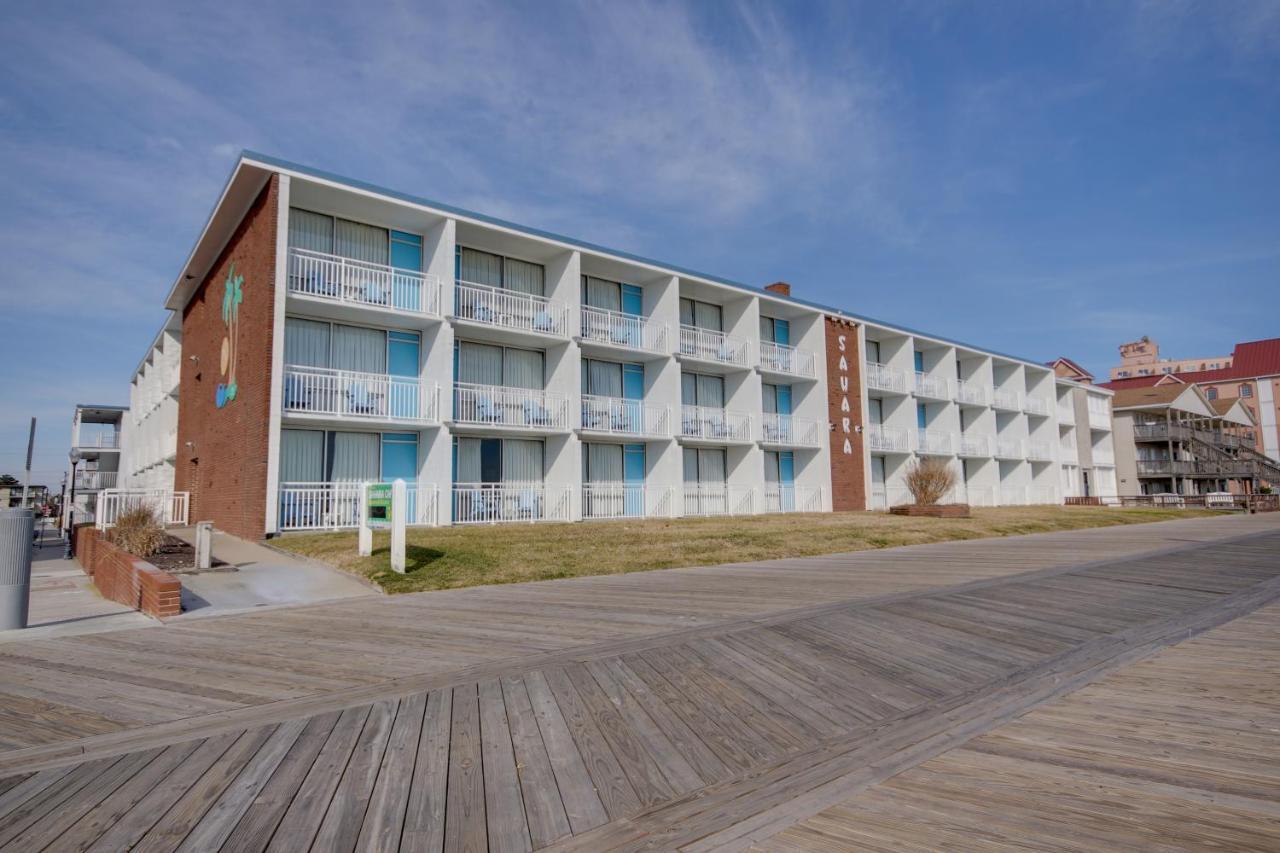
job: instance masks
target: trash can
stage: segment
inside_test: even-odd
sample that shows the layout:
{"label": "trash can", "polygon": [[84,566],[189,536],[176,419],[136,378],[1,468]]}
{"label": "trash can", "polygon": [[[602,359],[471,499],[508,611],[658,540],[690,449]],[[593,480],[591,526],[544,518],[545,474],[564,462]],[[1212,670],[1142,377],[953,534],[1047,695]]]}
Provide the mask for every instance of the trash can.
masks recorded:
{"label": "trash can", "polygon": [[7,630],[25,628],[28,620],[34,521],[34,512],[27,509],[7,509],[0,509],[0,630]]}

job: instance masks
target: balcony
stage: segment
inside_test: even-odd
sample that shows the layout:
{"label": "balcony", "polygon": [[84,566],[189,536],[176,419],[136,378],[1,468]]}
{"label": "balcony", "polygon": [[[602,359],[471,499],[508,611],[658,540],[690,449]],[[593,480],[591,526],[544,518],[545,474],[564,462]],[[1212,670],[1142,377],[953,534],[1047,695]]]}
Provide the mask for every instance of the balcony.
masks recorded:
{"label": "balcony", "polygon": [[571,521],[571,507],[572,489],[568,487],[548,487],[540,482],[523,483],[488,483],[456,484],[452,490],[451,520],[456,524],[489,524],[514,522]]}
{"label": "balcony", "polygon": [[910,447],[909,434],[907,430],[877,424],[868,426],[866,432],[869,449],[873,452],[888,453],[910,453]]}
{"label": "balcony", "polygon": [[417,425],[429,425],[439,423],[439,387],[435,384],[412,378],[362,372],[298,366],[285,366],[283,381],[283,412],[287,415],[329,420],[399,423]]}
{"label": "balcony", "polygon": [[673,488],[651,487],[641,483],[611,482],[588,482],[582,486],[582,516],[584,520],[603,520],[629,518],[666,518],[673,514]]}
{"label": "balcony", "polygon": [[1047,400],[1039,396],[1026,395],[1023,400],[1023,411],[1029,414],[1039,416],[1048,416],[1050,408]]}
{"label": "balcony", "polygon": [[988,457],[992,455],[992,436],[961,433],[959,440],[958,451],[959,456],[971,458],[980,457]]}
{"label": "balcony", "polygon": [[1022,441],[1015,439],[1007,439],[997,437],[994,442],[994,454],[997,458],[1006,459],[1023,459],[1022,446]]}
{"label": "balcony", "polygon": [[644,404],[641,400],[626,399],[595,395],[582,395],[581,429],[589,432],[612,435],[652,438],[667,438],[671,436],[671,420],[669,407]]}
{"label": "balcony", "polygon": [[681,413],[680,437],[687,440],[702,441],[715,444],[736,443],[747,443],[752,441],[751,426],[751,416],[742,413],[729,411],[719,408],[691,405],[683,405]]}
{"label": "balcony", "polygon": [[1192,429],[1180,425],[1162,422],[1146,424],[1135,424],[1133,428],[1135,441],[1182,441],[1192,439]]}
{"label": "balcony", "polygon": [[1061,462],[1066,465],[1070,465],[1074,466],[1079,464],[1078,451],[1078,447],[1073,435],[1069,441],[1065,440],[1060,443],[1059,457]]}
{"label": "balcony", "polygon": [[876,390],[899,394],[908,394],[909,386],[906,372],[901,370],[877,363],[869,361],[865,363],[867,388]]}
{"label": "balcony", "polygon": [[1140,459],[1136,461],[1137,473],[1140,476],[1188,476],[1194,473],[1195,463],[1188,461],[1160,459]]}
{"label": "balcony", "polygon": [[565,431],[570,428],[567,396],[541,390],[465,383],[455,383],[453,421],[455,425],[491,428],[507,428],[525,432],[546,433]]}
{"label": "balcony", "polygon": [[317,301],[438,317],[441,313],[441,284],[438,278],[413,271],[297,248],[290,248],[288,252],[288,289],[290,294]]}
{"label": "balcony", "polygon": [[1040,441],[1028,441],[1026,445],[1027,451],[1027,458],[1034,461],[1052,461],[1053,457],[1051,443]]}
{"label": "balcony", "polygon": [[818,421],[785,414],[767,413],[762,416],[761,444],[788,447],[815,448],[820,446],[821,434]]}
{"label": "balcony", "polygon": [[762,372],[779,374],[791,377],[808,378],[816,378],[816,355],[810,351],[771,342],[765,341],[760,343],[759,358],[759,367]]}
{"label": "balcony", "polygon": [[568,307],[563,303],[544,297],[472,282],[458,281],[455,285],[454,319],[463,323],[517,333],[515,337],[532,336],[543,338],[566,338],[568,334]]}
{"label": "balcony", "polygon": [[1075,413],[1073,405],[1069,397],[1065,400],[1057,400],[1057,417],[1060,424],[1075,424]]}
{"label": "balcony", "polygon": [[914,390],[915,396],[938,400],[950,400],[951,397],[948,380],[942,377],[934,376],[918,371],[915,374]]}
{"label": "balcony", "polygon": [[613,348],[664,356],[670,354],[670,345],[668,339],[668,327],[639,316],[610,310],[583,306],[581,316],[581,342]]}
{"label": "balcony", "polygon": [[99,432],[97,433],[81,434],[77,436],[76,447],[83,450],[120,449],[120,432]]}
{"label": "balcony", "polygon": [[[353,481],[340,482],[305,482],[283,483],[279,489],[279,508],[278,523],[280,531],[301,530],[330,530],[354,528],[359,525],[363,490],[369,484]],[[414,481],[406,482],[407,504],[406,520],[409,525],[438,525],[438,493],[435,487],[423,487]]]}
{"label": "balcony", "polygon": [[1015,412],[1020,411],[1019,398],[1016,392],[993,389],[992,394],[992,406],[995,408]]}
{"label": "balcony", "polygon": [[822,512],[822,493],[819,487],[779,483],[766,483],[763,494],[764,501],[763,512],[768,513],[809,512]]}
{"label": "balcony", "polygon": [[988,404],[988,391],[986,387],[962,380],[958,380],[956,384],[955,400],[960,403],[970,405],[984,406]]}
{"label": "balcony", "polygon": [[712,516],[745,515],[754,513],[754,489],[747,486],[718,483],[685,483],[682,488],[682,511],[684,516]]}
{"label": "balcony", "polygon": [[115,489],[118,482],[118,471],[91,471],[77,470],[75,478],[75,489],[82,491],[96,491],[104,489]]}
{"label": "balcony", "polygon": [[1111,417],[1109,411],[1098,411],[1091,408],[1088,415],[1090,428],[1097,430],[1110,430],[1112,427]]}
{"label": "balcony", "polygon": [[744,368],[749,367],[749,347],[746,341],[726,335],[721,332],[681,324],[679,331],[679,340],[678,355],[684,358],[717,365]]}
{"label": "balcony", "polygon": [[916,452],[921,455],[951,455],[953,451],[953,434],[946,432],[941,432],[936,430],[920,429],[917,434]]}

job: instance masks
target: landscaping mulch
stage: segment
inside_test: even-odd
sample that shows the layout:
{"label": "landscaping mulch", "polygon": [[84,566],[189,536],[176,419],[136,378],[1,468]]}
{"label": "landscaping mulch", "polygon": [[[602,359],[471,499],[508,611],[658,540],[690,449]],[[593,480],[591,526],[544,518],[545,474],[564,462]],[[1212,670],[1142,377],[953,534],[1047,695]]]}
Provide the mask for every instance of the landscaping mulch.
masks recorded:
{"label": "landscaping mulch", "polygon": [[211,569],[205,570],[196,570],[195,565],[195,550],[192,545],[176,537],[168,535],[158,551],[148,557],[147,561],[158,568],[171,573],[190,573],[198,571],[225,571],[234,570],[234,567],[216,558],[212,559]]}

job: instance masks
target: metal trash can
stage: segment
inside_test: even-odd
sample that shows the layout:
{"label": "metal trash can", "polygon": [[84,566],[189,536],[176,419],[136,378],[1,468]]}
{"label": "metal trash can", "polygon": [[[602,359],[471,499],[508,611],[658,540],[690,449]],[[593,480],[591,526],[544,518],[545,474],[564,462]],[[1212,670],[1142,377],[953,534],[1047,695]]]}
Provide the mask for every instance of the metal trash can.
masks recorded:
{"label": "metal trash can", "polygon": [[7,509],[0,509],[0,630],[18,629],[27,627],[29,603],[34,525],[34,512],[28,509]]}

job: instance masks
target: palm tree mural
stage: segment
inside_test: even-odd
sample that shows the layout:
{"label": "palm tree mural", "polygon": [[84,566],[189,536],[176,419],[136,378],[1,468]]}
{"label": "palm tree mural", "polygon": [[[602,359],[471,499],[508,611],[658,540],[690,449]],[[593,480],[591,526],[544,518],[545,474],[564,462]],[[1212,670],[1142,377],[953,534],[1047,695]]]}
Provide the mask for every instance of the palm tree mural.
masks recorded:
{"label": "palm tree mural", "polygon": [[238,351],[238,334],[239,308],[243,300],[243,275],[236,275],[234,262],[232,263],[225,282],[222,309],[222,317],[227,329],[227,333],[222,342],[220,363],[223,380],[217,385],[215,401],[218,408],[224,407],[236,398],[238,391],[236,376],[236,366]]}

